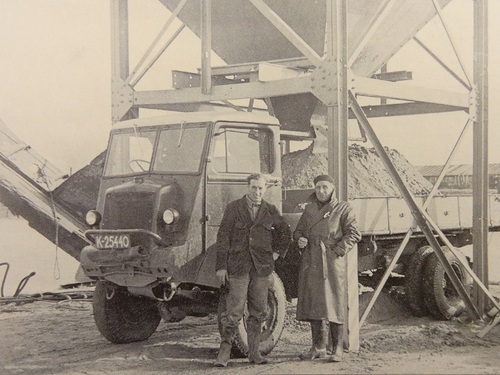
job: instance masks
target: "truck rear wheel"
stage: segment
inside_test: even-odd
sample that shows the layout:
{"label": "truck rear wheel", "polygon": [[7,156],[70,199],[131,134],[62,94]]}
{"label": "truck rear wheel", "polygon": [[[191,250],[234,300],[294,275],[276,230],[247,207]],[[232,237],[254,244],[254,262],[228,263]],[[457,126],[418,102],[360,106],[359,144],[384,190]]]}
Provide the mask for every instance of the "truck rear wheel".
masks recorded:
{"label": "truck rear wheel", "polygon": [[[448,320],[461,314],[465,309],[465,305],[445,271],[444,267],[434,252],[428,257],[423,274],[423,288],[425,303],[431,315],[440,320]],[[470,291],[472,284],[472,278],[469,274],[466,269],[448,247],[443,246],[442,249],[451,266],[467,291]],[[458,254],[462,260],[467,262],[465,257],[457,248]]]}
{"label": "truck rear wheel", "polygon": [[[269,354],[273,350],[281,335],[284,327],[284,322],[286,311],[286,296],[284,287],[282,282],[277,274],[273,272],[273,284],[270,288],[268,297],[269,315],[266,323],[267,329],[262,333],[262,337],[259,349],[263,355]],[[246,357],[248,354],[248,344],[246,326],[247,311],[245,311],[245,315],[238,327],[232,346],[232,356],[236,358]],[[219,304],[219,317],[221,312],[225,307],[225,302],[222,298]],[[221,328],[220,317],[219,319],[219,331]]]}
{"label": "truck rear wheel", "polygon": [[147,298],[135,296],[129,293],[125,288],[121,288],[109,282],[98,281],[93,297],[93,307],[94,319],[97,327],[101,334],[108,340],[113,343],[120,344],[146,340],[154,333],[160,322],[161,317],[155,302]]}
{"label": "truck rear wheel", "polygon": [[423,285],[423,272],[425,263],[427,259],[433,251],[432,246],[424,246],[419,248],[416,252],[411,255],[405,275],[405,296],[411,311],[415,316],[420,317],[428,315],[428,310],[424,300]]}

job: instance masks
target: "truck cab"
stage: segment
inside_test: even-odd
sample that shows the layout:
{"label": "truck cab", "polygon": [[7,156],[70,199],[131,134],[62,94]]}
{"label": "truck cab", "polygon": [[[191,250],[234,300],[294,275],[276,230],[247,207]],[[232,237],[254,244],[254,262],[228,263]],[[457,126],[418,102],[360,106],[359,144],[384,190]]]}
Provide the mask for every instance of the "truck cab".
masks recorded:
{"label": "truck cab", "polygon": [[[96,323],[102,334],[112,342],[128,342],[146,339],[155,331],[161,317],[167,321],[177,321],[188,315],[204,315],[217,310],[219,289],[215,275],[215,251],[214,246],[219,225],[227,203],[243,196],[246,191],[246,177],[253,172],[268,175],[269,188],[264,199],[281,208],[279,124],[276,118],[252,113],[225,113],[209,112],[156,118],[134,119],[115,124],[111,132],[96,209],[87,213],[86,220],[91,228],[84,234],[91,243],[83,249],[80,260],[83,271],[90,278],[98,281],[94,298],[94,308]],[[271,309],[277,313],[278,303],[285,299],[283,288],[278,279],[270,296]],[[285,314],[281,311],[271,318],[269,341],[276,339],[275,334],[281,334],[282,324],[276,316]],[[129,311],[127,319],[111,302],[117,295],[122,301],[116,306],[133,305],[142,312]],[[142,324],[142,332],[128,323],[132,315],[133,321],[148,320]],[[245,352],[245,343],[241,343],[240,351]],[[129,334],[116,333],[117,329]]]}

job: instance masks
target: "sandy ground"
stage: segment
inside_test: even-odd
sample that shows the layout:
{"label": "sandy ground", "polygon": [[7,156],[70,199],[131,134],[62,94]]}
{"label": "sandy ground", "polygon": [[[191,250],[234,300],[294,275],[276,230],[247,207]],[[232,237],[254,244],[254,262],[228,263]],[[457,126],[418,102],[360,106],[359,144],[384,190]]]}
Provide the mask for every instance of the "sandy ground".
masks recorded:
{"label": "sandy ground", "polygon": [[[387,374],[498,374],[500,370],[500,325],[495,326],[482,340],[475,335],[483,325],[466,319],[442,322],[424,318],[414,318],[390,301],[392,308],[385,308],[386,317],[379,316],[377,322],[366,323],[361,330],[361,347],[358,353],[346,353],[345,362],[338,364],[329,363],[324,360],[300,361],[296,354],[306,349],[310,342],[308,325],[296,322],[294,318],[295,303],[288,304],[288,313],[282,337],[275,348],[268,356],[269,364],[258,366],[249,364],[245,358],[232,360],[226,369],[213,368],[219,340],[215,317],[195,318],[189,317],[178,323],[161,323],[158,329],[149,340],[138,343],[119,345],[109,343],[98,332],[93,321],[90,299],[75,299],[62,301],[41,301],[24,304],[3,304],[0,308],[0,362],[1,374],[204,374],[227,373],[250,374],[362,374],[366,373]],[[494,286],[496,295],[500,295],[500,286]]]}
{"label": "sandy ground", "polygon": [[[235,374],[361,374],[365,373],[384,374],[500,374],[500,325],[495,326],[482,340],[476,335],[484,323],[470,322],[466,319],[441,322],[426,318],[414,318],[397,303],[383,294],[360,332],[361,347],[358,353],[347,353],[344,363],[333,364],[323,361],[303,362],[297,359],[297,354],[311,345],[308,325],[297,323],[294,318],[295,305],[289,303],[285,329],[276,347],[268,356],[270,363],[262,366],[250,365],[246,359],[234,359],[226,370],[212,367],[219,343],[216,322],[213,316],[202,318],[188,318],[178,323],[162,323],[150,339],[144,342],[124,345],[112,345],[102,337],[94,324],[90,299],[83,299],[84,291],[70,291],[74,299],[62,301],[55,300],[26,303],[0,303],[0,374],[187,374],[202,375],[220,373]],[[58,257],[61,275],[58,280],[54,279],[55,252],[54,245],[28,227],[23,220],[0,219],[0,262],[9,261],[11,268],[5,287],[5,296],[11,296],[21,278],[32,271],[38,272],[29,282],[23,292],[27,294],[56,289],[57,285],[73,281],[77,263],[60,250]],[[491,240],[490,280],[499,280],[498,235]],[[490,285],[492,293],[500,298],[500,284],[496,281]]]}

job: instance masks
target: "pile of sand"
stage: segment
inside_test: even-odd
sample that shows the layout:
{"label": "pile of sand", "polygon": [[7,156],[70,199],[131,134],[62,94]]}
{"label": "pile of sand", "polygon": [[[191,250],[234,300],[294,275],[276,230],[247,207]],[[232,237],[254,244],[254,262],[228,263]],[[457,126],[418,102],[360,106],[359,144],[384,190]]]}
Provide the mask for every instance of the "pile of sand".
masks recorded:
{"label": "pile of sand", "polygon": [[[357,144],[349,146],[348,165],[348,185],[350,198],[360,197],[401,196],[398,190],[374,149],[368,149]],[[99,155],[88,165],[71,176],[54,191],[54,197],[62,204],[83,220],[87,211],[95,208],[101,178],[104,164],[105,152]],[[287,154],[282,157],[283,186],[288,190],[293,189],[312,189],[314,176],[327,173],[328,165],[326,154],[312,154],[312,145],[306,149]],[[426,194],[431,190],[432,184],[421,175],[416,167],[412,166],[398,151],[391,149],[386,149],[387,153],[404,181],[414,195]]]}
{"label": "pile of sand", "polygon": [[[348,163],[348,189],[350,198],[359,197],[401,196],[396,185],[383,165],[382,161],[373,148],[369,149],[357,144],[349,146]],[[287,189],[313,189],[313,178],[320,174],[326,174],[328,170],[328,162],[326,153],[316,154],[312,152],[313,144],[306,149],[287,154],[282,157],[283,185]],[[432,184],[421,175],[416,167],[412,166],[397,150],[385,148],[387,153],[398,172],[410,191],[415,195],[426,195],[432,188]]]}
{"label": "pile of sand", "polygon": [[102,152],[86,166],[72,175],[57,188],[54,191],[54,198],[79,218],[83,221],[88,210],[95,209],[98,195],[100,182],[103,170],[106,152]]}

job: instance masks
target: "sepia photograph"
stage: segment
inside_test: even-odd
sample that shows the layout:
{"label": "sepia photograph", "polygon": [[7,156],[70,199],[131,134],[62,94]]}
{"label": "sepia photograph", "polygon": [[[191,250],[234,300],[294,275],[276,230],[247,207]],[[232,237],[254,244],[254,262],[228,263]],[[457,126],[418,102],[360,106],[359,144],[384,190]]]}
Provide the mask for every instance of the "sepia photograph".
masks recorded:
{"label": "sepia photograph", "polygon": [[1,375],[135,374],[500,374],[500,108],[500,43],[500,0],[0,0],[0,371]]}

